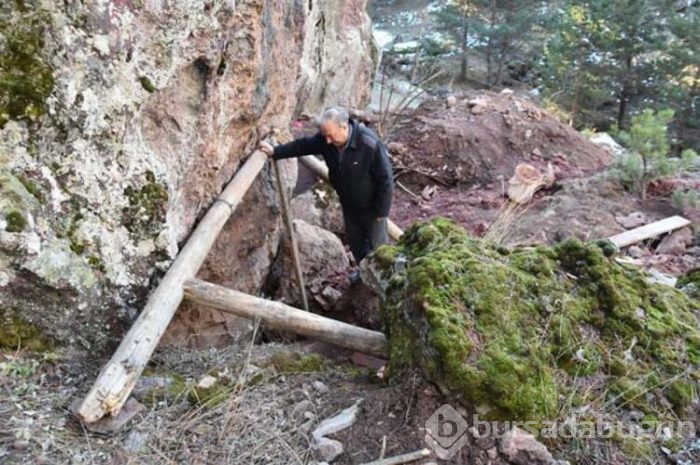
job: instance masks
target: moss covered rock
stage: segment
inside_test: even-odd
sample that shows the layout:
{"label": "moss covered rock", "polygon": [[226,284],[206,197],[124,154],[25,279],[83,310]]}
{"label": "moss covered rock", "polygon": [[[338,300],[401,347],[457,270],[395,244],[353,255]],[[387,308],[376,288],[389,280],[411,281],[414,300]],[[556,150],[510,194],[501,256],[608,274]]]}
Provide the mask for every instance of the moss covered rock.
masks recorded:
{"label": "moss covered rock", "polygon": [[585,404],[604,409],[636,408],[664,419],[674,415],[687,416],[690,405],[698,400],[698,365],[700,361],[700,333],[698,329],[698,304],[676,289],[648,283],[640,271],[614,262],[600,245],[587,245],[572,239],[551,247],[508,249],[469,236],[462,228],[447,220],[440,219],[411,226],[397,246],[384,246],[373,255],[370,262],[384,295],[383,312],[389,343],[389,376],[394,376],[404,370],[418,367],[426,378],[497,420],[556,421],[567,409]]}
{"label": "moss covered rock", "polygon": [[690,271],[678,279],[676,286],[686,293],[692,298],[700,300],[700,267]]}
{"label": "moss covered rock", "polygon": [[40,330],[35,326],[9,311],[0,308],[0,349],[16,350],[23,349],[40,352],[51,349],[51,343],[45,338]]}
{"label": "moss covered rock", "polygon": [[7,2],[7,5],[0,6],[0,34],[4,39],[3,49],[0,55],[0,129],[10,120],[18,120],[33,121],[45,112],[46,100],[53,89],[54,83],[53,71],[41,54],[44,45],[43,32],[47,19],[45,14],[33,4],[27,5],[23,2]]}

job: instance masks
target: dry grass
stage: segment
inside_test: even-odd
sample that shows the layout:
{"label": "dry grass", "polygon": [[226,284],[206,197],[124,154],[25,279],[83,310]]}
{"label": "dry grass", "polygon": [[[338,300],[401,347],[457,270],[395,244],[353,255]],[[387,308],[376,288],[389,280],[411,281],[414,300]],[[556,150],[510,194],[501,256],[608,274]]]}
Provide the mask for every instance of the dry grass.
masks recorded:
{"label": "dry grass", "polygon": [[[215,405],[193,405],[187,398],[187,392],[155,403],[115,436],[107,437],[89,433],[68,412],[67,407],[72,400],[84,394],[99,368],[87,358],[87,354],[57,353],[49,358],[25,353],[0,354],[0,425],[0,463],[25,465],[33,463],[68,464],[221,464],[244,463],[306,464],[313,460],[309,447],[309,430],[316,420],[333,413],[323,401],[324,394],[313,389],[310,383],[317,378],[328,384],[347,376],[341,372],[286,374],[278,373],[272,368],[260,368],[272,354],[281,350],[295,350],[299,347],[277,344],[254,345],[248,341],[219,350],[163,349],[156,353],[148,369],[160,375],[177,374],[190,386],[213,368],[227,368],[235,381],[223,401]],[[294,410],[303,400],[308,408],[300,412]],[[255,373],[255,383],[250,382]]]}

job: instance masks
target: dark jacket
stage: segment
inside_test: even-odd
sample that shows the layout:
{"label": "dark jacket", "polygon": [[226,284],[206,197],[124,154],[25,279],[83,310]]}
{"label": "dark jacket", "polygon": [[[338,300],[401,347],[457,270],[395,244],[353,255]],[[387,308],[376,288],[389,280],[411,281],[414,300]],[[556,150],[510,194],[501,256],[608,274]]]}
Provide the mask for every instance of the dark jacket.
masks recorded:
{"label": "dark jacket", "polygon": [[376,134],[368,128],[352,119],[349,120],[353,130],[349,144],[342,155],[334,145],[326,143],[324,136],[319,132],[312,136],[299,138],[286,144],[275,146],[273,157],[279,159],[315,154],[321,154],[329,169],[329,179],[339,196],[340,202],[344,210],[361,214],[370,213],[377,217],[388,217],[393,195],[393,173],[385,147]]}

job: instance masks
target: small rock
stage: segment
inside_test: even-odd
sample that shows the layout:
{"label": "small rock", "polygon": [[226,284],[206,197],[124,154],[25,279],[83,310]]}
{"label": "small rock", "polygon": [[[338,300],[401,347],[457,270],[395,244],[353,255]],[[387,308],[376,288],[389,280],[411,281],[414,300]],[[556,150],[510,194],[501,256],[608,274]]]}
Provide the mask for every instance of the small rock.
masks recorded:
{"label": "small rock", "polygon": [[25,450],[29,447],[30,443],[28,440],[20,439],[16,439],[12,444],[13,449],[17,451]]}
{"label": "small rock", "polygon": [[128,433],[122,444],[123,448],[128,452],[133,453],[137,453],[143,449],[150,435],[147,432],[134,429]]}
{"label": "small rock", "polygon": [[326,286],[321,293],[321,296],[328,300],[332,305],[336,302],[342,297],[342,293],[336,289],[330,286]]}
{"label": "small rock", "polygon": [[207,375],[200,379],[196,386],[198,388],[202,389],[206,389],[211,387],[216,383],[218,379],[216,377],[209,375]]}
{"label": "small rock", "polygon": [[638,422],[642,420],[644,417],[644,413],[638,410],[630,410],[628,413],[628,417],[630,421],[634,422]]}
{"label": "small rock", "polygon": [[325,394],[329,392],[330,391],[328,387],[322,382],[317,380],[312,383],[312,386],[314,390],[321,394]]}
{"label": "small rock", "polygon": [[388,149],[390,153],[400,155],[404,154],[407,150],[405,145],[401,143],[397,142],[391,142],[387,144],[387,149]]}
{"label": "small rock", "polygon": [[656,250],[657,255],[658,254],[681,255],[692,243],[693,238],[691,228],[685,227],[674,232],[662,240]]}
{"label": "small rock", "polygon": [[342,442],[324,437],[319,439],[312,441],[311,447],[317,457],[324,461],[329,462],[333,461],[336,458],[343,453],[344,450]]}
{"label": "small rock", "polygon": [[645,256],[645,253],[643,249],[637,246],[630,246],[627,251],[627,255],[628,255],[633,258],[639,259]]}
{"label": "small rock", "polygon": [[451,95],[446,98],[446,103],[448,108],[452,108],[456,106],[457,102],[457,98],[453,95]]}
{"label": "small rock", "polygon": [[306,412],[313,410],[313,405],[311,401],[307,400],[303,400],[296,405],[295,405],[291,413],[291,417],[293,421],[301,421],[304,419]]}
{"label": "small rock", "polygon": [[487,456],[490,458],[488,459],[495,460],[498,456],[498,452],[496,447],[493,447],[487,450]]}
{"label": "small rock", "polygon": [[627,229],[635,228],[643,225],[647,223],[647,218],[645,214],[641,212],[633,212],[628,215],[624,216],[616,216],[615,219],[621,226]]}
{"label": "small rock", "polygon": [[475,440],[475,445],[480,449],[484,450],[488,450],[492,448],[496,445],[495,443],[495,439],[490,435],[484,437],[480,437]]}
{"label": "small rock", "polygon": [[519,428],[515,427],[506,433],[500,441],[499,448],[500,452],[506,457],[508,461],[516,465],[550,465],[554,460],[551,454],[544,445],[537,441],[534,436],[526,432]]}

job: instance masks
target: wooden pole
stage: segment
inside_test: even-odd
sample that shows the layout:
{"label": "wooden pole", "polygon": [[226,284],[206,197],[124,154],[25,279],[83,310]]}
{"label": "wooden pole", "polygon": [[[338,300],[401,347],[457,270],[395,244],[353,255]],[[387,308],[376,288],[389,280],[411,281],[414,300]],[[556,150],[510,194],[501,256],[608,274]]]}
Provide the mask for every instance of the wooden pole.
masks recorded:
{"label": "wooden pole", "polygon": [[[304,156],[299,158],[300,162],[318,176],[327,181],[329,179],[327,166],[317,158],[313,156]],[[387,221],[388,234],[393,240],[398,241],[403,234],[403,230],[390,220]]]}
{"label": "wooden pole", "polygon": [[282,178],[277,160],[273,160],[273,165],[277,183],[280,199],[282,214],[284,220],[288,235],[293,263],[295,268],[297,280],[300,290],[304,308],[308,313],[309,309],[308,299],[305,286],[298,248],[294,231],[294,226],[292,221],[291,212],[289,208]]}
{"label": "wooden pole", "polygon": [[298,334],[371,355],[377,355],[384,356],[386,349],[386,339],[383,333],[362,328],[298,309],[279,302],[263,299],[197,279],[191,279],[186,282],[184,287],[185,297],[191,301],[242,317],[250,319],[258,319],[267,326],[273,329],[290,331]]}
{"label": "wooden pole", "polygon": [[94,385],[88,393],[77,411],[77,415],[84,421],[90,423],[96,421],[105,415],[118,413],[125,402],[183,298],[183,285],[185,281],[195,276],[224,225],[264,166],[267,158],[262,151],[255,151],[240,169],[197,226],[156,289],[149,298],[145,307],[126,335],[110,360],[101,370]]}

